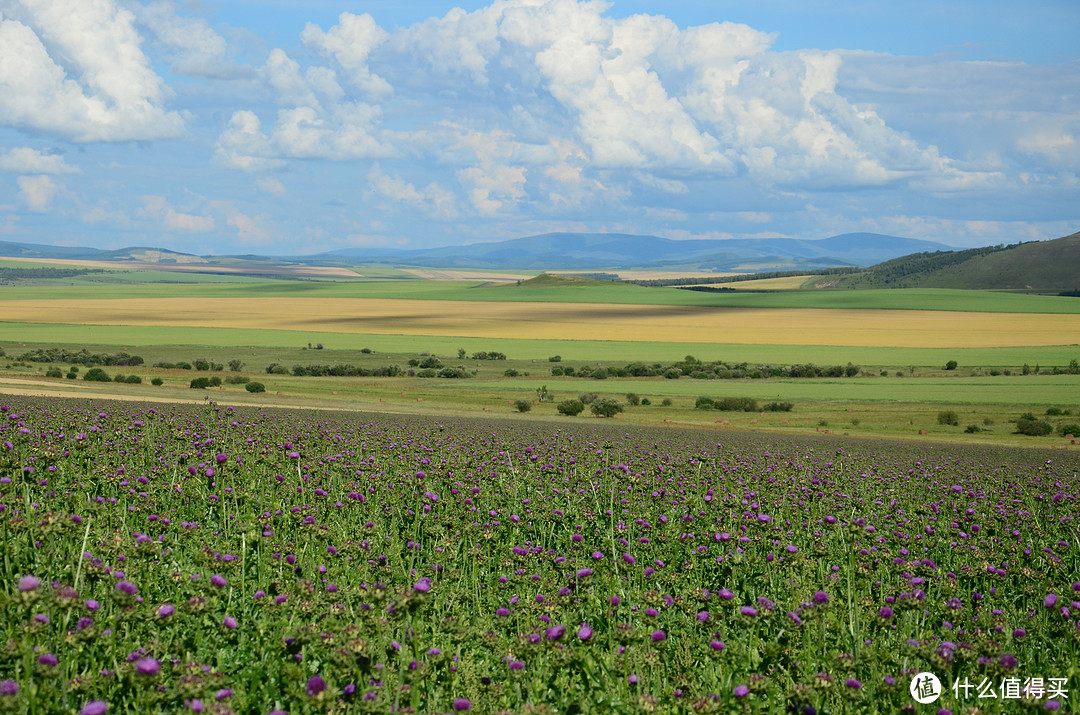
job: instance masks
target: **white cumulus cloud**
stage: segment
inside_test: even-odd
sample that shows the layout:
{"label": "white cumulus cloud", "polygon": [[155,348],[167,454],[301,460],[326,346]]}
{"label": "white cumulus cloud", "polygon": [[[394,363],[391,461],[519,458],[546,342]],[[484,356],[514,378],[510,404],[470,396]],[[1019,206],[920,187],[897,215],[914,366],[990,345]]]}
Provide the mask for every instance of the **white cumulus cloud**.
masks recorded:
{"label": "white cumulus cloud", "polygon": [[15,147],[5,152],[0,150],[0,170],[26,174],[63,174],[78,173],[78,168],[68,165],[61,155],[44,153],[28,147]]}
{"label": "white cumulus cloud", "polygon": [[142,197],[144,215],[161,220],[166,229],[173,230],[195,232],[205,232],[212,231],[215,227],[214,217],[202,216],[177,211],[171,206],[165,197],[149,195]]}
{"label": "white cumulus cloud", "polygon": [[19,198],[34,212],[45,212],[60,188],[47,174],[37,176],[17,176],[17,183],[19,187]]}
{"label": "white cumulus cloud", "polygon": [[141,39],[134,26],[134,15],[111,0],[0,0],[0,124],[52,134],[79,142],[141,140],[180,136],[185,126],[180,114],[164,109],[168,91],[140,47]]}

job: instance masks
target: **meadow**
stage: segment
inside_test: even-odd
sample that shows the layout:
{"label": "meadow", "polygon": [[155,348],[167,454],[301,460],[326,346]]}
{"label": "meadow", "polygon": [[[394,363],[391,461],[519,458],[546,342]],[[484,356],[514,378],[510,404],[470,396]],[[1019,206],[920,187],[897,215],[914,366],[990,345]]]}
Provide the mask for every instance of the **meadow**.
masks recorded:
{"label": "meadow", "polygon": [[[993,713],[1073,707],[1080,660],[1080,569],[1075,514],[1080,464],[1075,453],[960,447],[637,428],[607,423],[563,425],[237,408],[8,397],[0,400],[0,526],[3,530],[0,708],[22,712],[421,713],[725,712],[915,712],[908,686],[918,672],[936,673],[945,690],[935,707]],[[998,693],[995,700],[978,700],[978,687]]]}

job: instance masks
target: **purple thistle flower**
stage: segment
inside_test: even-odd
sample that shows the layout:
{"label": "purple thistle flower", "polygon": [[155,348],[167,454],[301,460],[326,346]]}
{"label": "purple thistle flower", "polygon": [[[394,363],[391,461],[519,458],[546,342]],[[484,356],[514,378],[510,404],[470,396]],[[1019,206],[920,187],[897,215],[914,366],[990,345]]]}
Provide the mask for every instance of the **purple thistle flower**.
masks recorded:
{"label": "purple thistle flower", "polygon": [[456,711],[465,711],[471,709],[471,702],[467,698],[461,697],[459,698],[455,698],[452,703],[452,708]]}
{"label": "purple thistle flower", "polygon": [[210,578],[210,582],[213,586],[218,587],[226,587],[228,582],[226,578],[218,574],[213,574]]}
{"label": "purple thistle flower", "polygon": [[223,619],[222,623],[226,628],[231,629],[236,629],[238,626],[238,622],[234,617],[226,615]]}
{"label": "purple thistle flower", "polygon": [[592,628],[586,624],[582,624],[579,628],[577,632],[578,638],[582,641],[588,641],[592,637],[594,633]]}
{"label": "purple thistle flower", "polygon": [[225,688],[220,690],[215,694],[215,698],[218,702],[226,699],[234,694],[233,689],[229,688]]}
{"label": "purple thistle flower", "polygon": [[42,665],[48,666],[50,667],[58,665],[58,657],[51,653],[45,653],[37,658],[37,662]]}
{"label": "purple thistle flower", "polygon": [[145,657],[135,661],[135,668],[137,673],[146,676],[153,676],[158,674],[160,670],[160,665],[159,661],[151,657]]}
{"label": "purple thistle flower", "polygon": [[102,700],[93,700],[84,705],[80,711],[80,715],[105,715],[108,710],[108,703]]}
{"label": "purple thistle flower", "polygon": [[522,661],[516,660],[512,660],[509,664],[509,669],[513,671],[524,670],[525,665]]}
{"label": "purple thistle flower", "polygon": [[851,688],[849,689],[857,690],[862,688],[862,683],[858,679],[852,678],[848,678],[845,683],[846,687]]}
{"label": "purple thistle flower", "polygon": [[125,580],[121,580],[116,584],[115,588],[120,591],[128,595],[135,595],[138,590],[137,586],[132,582]]}
{"label": "purple thistle flower", "polygon": [[627,679],[628,684],[632,686],[638,684],[639,680],[638,676],[635,674],[631,674]]}
{"label": "purple thistle flower", "polygon": [[17,695],[19,690],[18,683],[12,680],[4,680],[0,682],[0,696],[13,696]]}
{"label": "purple thistle flower", "polygon": [[740,614],[747,617],[757,617],[757,611],[754,607],[750,606],[742,606],[740,609]]}
{"label": "purple thistle flower", "polygon": [[[100,607],[100,603],[93,599],[88,599],[85,603],[86,608],[91,611],[97,611]],[[98,702],[97,700],[93,702]]]}
{"label": "purple thistle flower", "polygon": [[510,610],[504,607],[500,607],[496,609],[496,615],[502,617],[509,616]]}
{"label": "purple thistle flower", "polygon": [[593,575],[594,571],[590,568],[582,568],[577,570],[576,574],[577,578],[584,578]]}
{"label": "purple thistle flower", "polygon": [[224,464],[228,459],[228,455],[224,453],[219,453],[215,455],[215,459],[218,464]]}
{"label": "purple thistle flower", "polygon": [[308,696],[315,697],[317,696],[326,690],[326,684],[322,677],[318,675],[314,675],[306,682],[306,689]]}
{"label": "purple thistle flower", "polygon": [[156,614],[158,618],[163,618],[167,617],[171,615],[175,612],[175,607],[172,605],[167,603],[161,605],[157,610]]}
{"label": "purple thistle flower", "polygon": [[652,632],[651,637],[652,642],[655,643],[661,642],[666,640],[667,636],[666,632],[663,630],[656,630]]}
{"label": "purple thistle flower", "polygon": [[715,639],[710,641],[709,646],[712,650],[721,651],[725,649],[725,644],[719,640]]}
{"label": "purple thistle flower", "polygon": [[729,600],[733,599],[735,594],[730,590],[726,588],[722,588],[717,592],[720,598],[725,600]]}
{"label": "purple thistle flower", "polygon": [[40,581],[36,576],[30,575],[24,575],[18,582],[18,590],[25,593],[34,591],[39,587]]}
{"label": "purple thistle flower", "polygon": [[744,684],[736,685],[733,691],[734,695],[738,698],[744,698],[751,692],[748,686]]}
{"label": "purple thistle flower", "polygon": [[545,636],[547,640],[556,640],[562,637],[566,631],[565,626],[561,624],[558,624],[545,629]]}
{"label": "purple thistle flower", "polygon": [[196,713],[203,712],[205,708],[203,702],[199,699],[194,699],[186,703],[191,711]]}
{"label": "purple thistle flower", "polygon": [[1044,606],[1048,609],[1053,608],[1056,604],[1058,600],[1057,594],[1050,593],[1045,597],[1044,602]]}
{"label": "purple thistle flower", "polygon": [[822,605],[828,603],[829,597],[827,593],[821,590],[812,595],[812,600],[814,604],[818,605]]}
{"label": "purple thistle flower", "polygon": [[893,610],[888,606],[882,606],[878,612],[878,616],[883,619],[891,619],[894,614]]}
{"label": "purple thistle flower", "polygon": [[413,590],[419,593],[429,593],[432,587],[432,583],[428,577],[422,577],[413,585]]}

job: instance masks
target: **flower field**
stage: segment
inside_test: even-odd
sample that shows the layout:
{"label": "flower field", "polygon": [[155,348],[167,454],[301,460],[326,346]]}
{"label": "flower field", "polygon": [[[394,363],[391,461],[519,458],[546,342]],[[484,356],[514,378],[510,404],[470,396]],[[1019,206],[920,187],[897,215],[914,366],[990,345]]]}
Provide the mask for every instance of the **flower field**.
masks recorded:
{"label": "flower field", "polygon": [[[1076,711],[1080,680],[1080,465],[1075,453],[622,428],[605,424],[550,425],[267,410],[0,397],[0,527],[4,544],[0,580],[0,712],[97,713],[600,712],[959,712]],[[919,672],[936,673],[945,691],[934,705],[917,705],[908,686]],[[986,682],[998,695],[978,698]]]}

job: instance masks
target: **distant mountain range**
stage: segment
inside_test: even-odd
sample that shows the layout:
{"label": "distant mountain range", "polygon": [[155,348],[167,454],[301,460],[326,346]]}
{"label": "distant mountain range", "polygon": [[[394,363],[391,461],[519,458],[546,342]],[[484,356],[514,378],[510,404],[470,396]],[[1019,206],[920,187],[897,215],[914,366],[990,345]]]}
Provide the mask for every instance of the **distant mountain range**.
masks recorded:
{"label": "distant mountain range", "polygon": [[544,270],[581,270],[646,268],[676,270],[706,270],[729,271],[803,269],[842,266],[868,266],[882,261],[920,251],[951,250],[946,245],[929,241],[868,233],[851,233],[818,240],[784,239],[743,239],[675,240],[645,235],[573,233],[548,233],[504,241],[403,251],[390,249],[346,249],[317,256],[322,259],[336,258],[367,262],[382,262],[441,268],[510,268]]}

